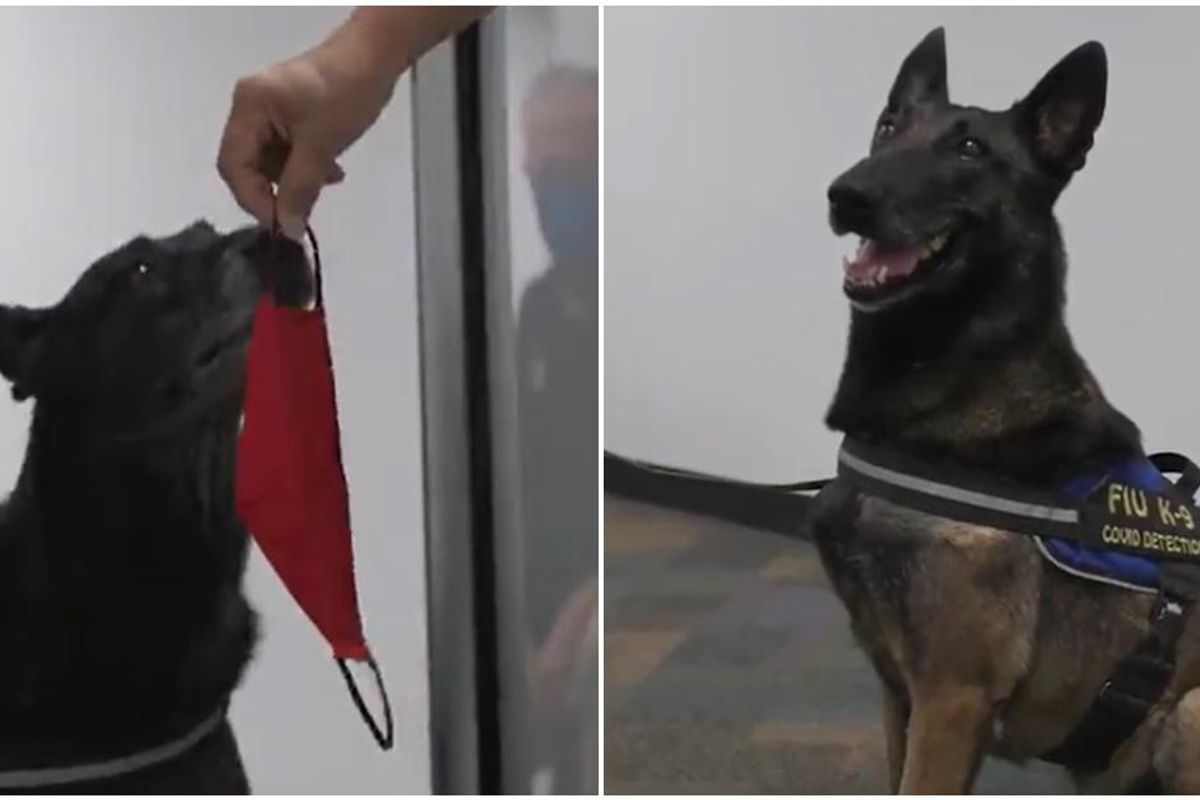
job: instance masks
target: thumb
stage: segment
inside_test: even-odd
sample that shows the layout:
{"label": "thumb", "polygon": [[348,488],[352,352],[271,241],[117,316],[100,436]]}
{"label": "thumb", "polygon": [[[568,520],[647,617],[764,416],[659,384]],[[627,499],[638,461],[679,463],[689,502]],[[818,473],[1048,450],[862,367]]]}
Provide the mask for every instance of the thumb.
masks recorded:
{"label": "thumb", "polygon": [[302,239],[308,219],[330,172],[330,168],[326,160],[307,148],[298,145],[292,147],[279,180],[277,197],[278,221],[283,233],[294,239]]}

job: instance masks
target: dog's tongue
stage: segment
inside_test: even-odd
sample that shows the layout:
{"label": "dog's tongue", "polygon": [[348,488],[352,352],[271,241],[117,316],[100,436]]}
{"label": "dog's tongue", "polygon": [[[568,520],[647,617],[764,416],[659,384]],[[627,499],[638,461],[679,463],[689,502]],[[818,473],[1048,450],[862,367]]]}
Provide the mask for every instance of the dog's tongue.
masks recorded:
{"label": "dog's tongue", "polygon": [[883,251],[873,240],[864,240],[853,257],[844,259],[845,276],[856,282],[902,277],[909,275],[914,271],[919,261],[921,250],[920,246],[915,246],[887,251]]}

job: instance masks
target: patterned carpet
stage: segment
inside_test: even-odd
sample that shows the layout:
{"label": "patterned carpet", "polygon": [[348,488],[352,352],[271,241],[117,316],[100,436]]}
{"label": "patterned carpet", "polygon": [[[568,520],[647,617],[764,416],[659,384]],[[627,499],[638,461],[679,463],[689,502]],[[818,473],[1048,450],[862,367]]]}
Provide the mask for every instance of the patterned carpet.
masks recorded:
{"label": "patterned carpet", "polygon": [[[605,791],[610,794],[785,793],[826,794],[887,792],[878,689],[873,672],[850,637],[846,614],[829,589],[812,545],[713,520],[608,496],[605,505]],[[976,788],[976,793],[1037,794],[1071,792],[1071,786],[1057,769],[1040,764],[1024,768],[989,761]]]}

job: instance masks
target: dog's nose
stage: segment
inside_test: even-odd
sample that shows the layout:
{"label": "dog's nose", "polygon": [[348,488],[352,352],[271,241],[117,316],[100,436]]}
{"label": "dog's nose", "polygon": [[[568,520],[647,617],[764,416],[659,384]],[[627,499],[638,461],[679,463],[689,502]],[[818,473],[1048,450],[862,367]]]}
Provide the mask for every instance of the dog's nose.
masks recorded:
{"label": "dog's nose", "polygon": [[879,200],[876,194],[869,191],[863,187],[840,179],[831,185],[827,194],[830,205],[830,214],[835,226],[844,230],[868,224],[874,217],[879,205]]}

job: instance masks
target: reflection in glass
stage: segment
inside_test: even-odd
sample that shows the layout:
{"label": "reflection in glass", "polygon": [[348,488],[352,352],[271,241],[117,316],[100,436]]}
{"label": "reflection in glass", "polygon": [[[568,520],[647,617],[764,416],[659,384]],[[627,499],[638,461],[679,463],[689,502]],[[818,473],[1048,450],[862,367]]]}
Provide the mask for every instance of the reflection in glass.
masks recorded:
{"label": "reflection in glass", "polygon": [[597,625],[598,215],[598,79],[595,69],[556,63],[535,77],[522,109],[526,175],[534,198],[539,228],[549,255],[549,268],[532,280],[521,297],[518,319],[518,413],[521,436],[522,511],[525,530],[525,605],[533,647],[533,716],[536,727],[534,789],[585,792],[596,789],[595,773],[598,675]]}

